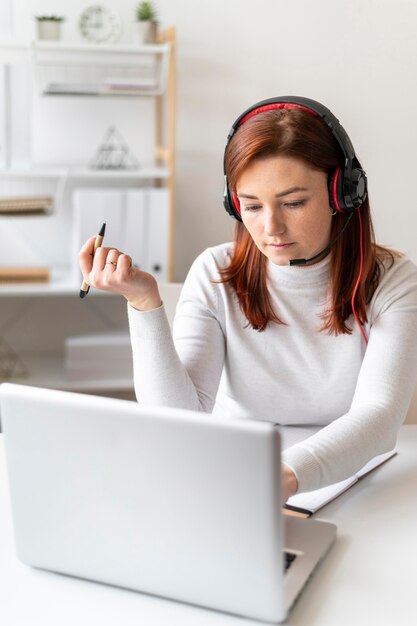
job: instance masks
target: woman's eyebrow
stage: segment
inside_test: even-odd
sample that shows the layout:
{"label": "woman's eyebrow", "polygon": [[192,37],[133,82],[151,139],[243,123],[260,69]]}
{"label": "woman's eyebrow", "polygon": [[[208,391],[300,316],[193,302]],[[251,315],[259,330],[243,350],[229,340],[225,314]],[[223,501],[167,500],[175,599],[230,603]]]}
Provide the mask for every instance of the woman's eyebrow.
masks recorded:
{"label": "woman's eyebrow", "polygon": [[[275,194],[275,197],[282,197],[289,194],[301,191],[308,191],[308,189],[304,187],[295,186],[290,188],[279,193]],[[237,193],[238,197],[241,198],[253,199],[257,199],[259,198],[253,195],[242,193]]]}

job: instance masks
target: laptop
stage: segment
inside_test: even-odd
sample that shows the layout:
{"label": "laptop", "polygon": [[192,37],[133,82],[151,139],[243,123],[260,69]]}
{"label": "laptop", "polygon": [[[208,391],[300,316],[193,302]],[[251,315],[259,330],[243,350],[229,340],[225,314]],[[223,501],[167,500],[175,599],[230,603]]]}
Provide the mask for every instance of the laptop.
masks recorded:
{"label": "laptop", "polygon": [[281,515],[280,496],[280,432],[272,423],[246,419],[225,419],[208,414],[180,409],[153,407],[142,408],[135,402],[5,383],[0,386],[0,404],[17,555],[22,562],[31,566],[134,590],[250,618],[278,623],[283,620],[313,571],[330,547],[336,536],[336,526],[325,522],[293,518]]}

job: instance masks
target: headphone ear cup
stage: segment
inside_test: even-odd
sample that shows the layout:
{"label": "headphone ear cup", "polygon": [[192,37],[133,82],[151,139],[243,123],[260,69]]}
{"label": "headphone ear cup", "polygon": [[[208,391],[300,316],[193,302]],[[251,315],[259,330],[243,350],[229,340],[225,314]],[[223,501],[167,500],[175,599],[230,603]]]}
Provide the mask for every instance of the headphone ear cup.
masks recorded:
{"label": "headphone ear cup", "polygon": [[230,192],[227,179],[225,175],[225,183],[223,197],[223,203],[224,207],[228,214],[235,218],[238,221],[242,222],[240,211],[240,205],[239,201],[235,192]]}
{"label": "headphone ear cup", "polygon": [[349,188],[349,193],[351,197],[352,202],[355,208],[360,207],[366,199],[367,195],[367,180],[366,175],[363,169],[359,168],[353,168],[351,176],[351,180]]}
{"label": "headphone ear cup", "polygon": [[328,175],[328,185],[329,201],[331,208],[339,213],[343,213],[346,209],[343,192],[343,177],[340,166],[333,172]]}

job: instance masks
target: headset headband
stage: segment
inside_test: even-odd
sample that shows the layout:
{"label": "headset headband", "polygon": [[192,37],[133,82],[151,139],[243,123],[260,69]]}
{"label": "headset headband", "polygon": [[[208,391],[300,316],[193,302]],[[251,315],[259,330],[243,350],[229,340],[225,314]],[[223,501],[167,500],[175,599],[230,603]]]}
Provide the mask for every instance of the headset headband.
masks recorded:
{"label": "headset headband", "polygon": [[235,212],[230,196],[227,180],[225,166],[226,149],[231,139],[240,126],[249,119],[259,114],[270,110],[299,108],[321,118],[334,136],[343,154],[344,162],[341,173],[337,170],[331,182],[330,196],[331,204],[340,212],[349,211],[361,205],[366,197],[366,176],[356,156],[351,140],[338,120],[328,108],[316,101],[308,98],[295,96],[284,96],[260,101],[246,110],[237,118],[228,134],[223,164],[225,177],[225,187],[224,202],[227,212],[240,220],[239,212]]}

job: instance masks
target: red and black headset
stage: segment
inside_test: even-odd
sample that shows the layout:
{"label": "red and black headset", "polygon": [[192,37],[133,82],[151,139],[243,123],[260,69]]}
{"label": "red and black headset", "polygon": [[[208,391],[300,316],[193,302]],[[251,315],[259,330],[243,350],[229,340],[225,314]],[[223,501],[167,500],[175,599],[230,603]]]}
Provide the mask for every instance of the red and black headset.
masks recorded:
{"label": "red and black headset", "polygon": [[[331,131],[343,153],[344,163],[328,176],[329,203],[333,209],[347,217],[346,223],[336,237],[325,250],[329,249],[343,233],[355,210],[359,210],[367,196],[367,177],[358,160],[349,137],[339,121],[328,108],[316,101],[308,98],[296,96],[284,96],[267,99],[259,102],[244,111],[233,124],[227,138],[224,159],[224,186],[223,203],[227,213],[242,223],[239,199],[234,191],[229,186],[225,166],[225,160],[227,147],[231,139],[239,129],[246,121],[259,114],[267,111],[283,109],[302,109],[313,115],[321,118]],[[354,303],[355,295],[361,279],[363,262],[362,237],[362,223],[360,211],[358,211],[360,227],[360,248],[361,260],[359,274],[352,297],[352,308],[355,319],[359,326],[363,337],[367,345],[367,339],[356,313]],[[304,264],[312,259],[297,259],[289,264],[299,265]],[[322,251],[313,258],[322,255],[324,251]]]}
{"label": "red and black headset", "polygon": [[[365,200],[367,195],[367,180],[366,175],[357,158],[352,144],[346,132],[337,119],[328,108],[314,100],[303,97],[293,96],[283,96],[260,101],[243,112],[233,124],[227,138],[225,153],[230,140],[242,125],[249,119],[265,111],[296,108],[305,110],[311,114],[319,117],[324,121],[331,131],[341,149],[344,159],[344,164],[336,169],[329,177],[328,181],[330,206],[341,213],[349,213],[353,210],[359,208]],[[242,221],[240,213],[240,206],[237,196],[229,186],[225,169],[225,158],[224,160],[224,194],[223,201],[226,211],[238,221]]]}

